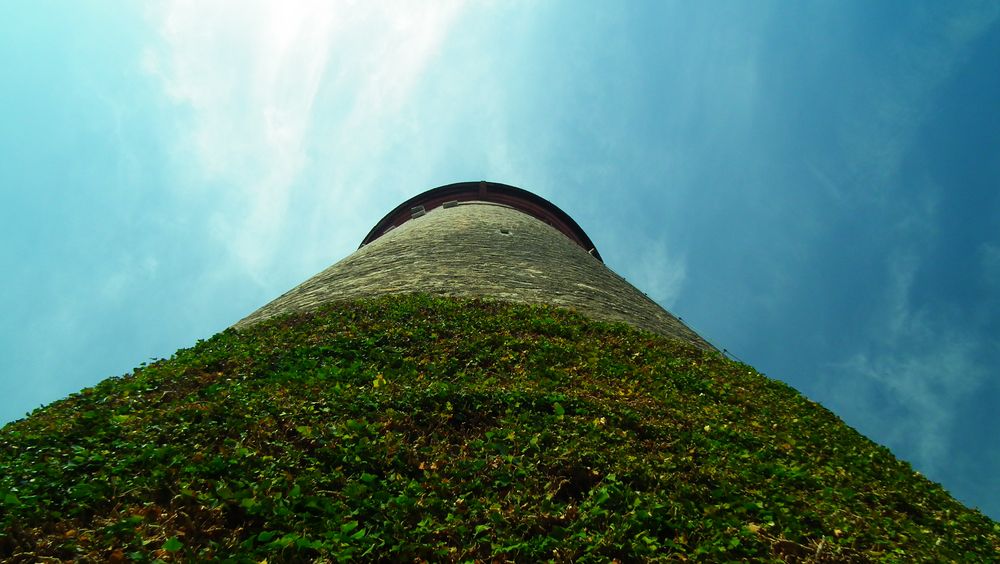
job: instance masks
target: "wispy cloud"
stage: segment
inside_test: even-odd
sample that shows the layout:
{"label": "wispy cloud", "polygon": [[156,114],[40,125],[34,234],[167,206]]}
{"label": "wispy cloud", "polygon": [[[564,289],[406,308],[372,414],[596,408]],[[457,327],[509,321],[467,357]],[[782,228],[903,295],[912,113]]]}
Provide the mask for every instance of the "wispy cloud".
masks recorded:
{"label": "wispy cloud", "polygon": [[637,248],[634,252],[633,262],[629,266],[629,273],[634,279],[633,284],[639,288],[645,290],[651,298],[668,310],[672,309],[683,287],[686,276],[686,262],[683,256],[679,256],[671,251],[664,240],[651,241],[637,242]]}
{"label": "wispy cloud", "polygon": [[190,121],[183,126],[175,142],[178,161],[190,168],[174,188],[182,192],[209,185],[226,190],[227,208],[238,213],[216,213],[212,219],[214,234],[222,240],[230,241],[238,258],[251,273],[265,265],[284,222],[290,191],[306,160],[305,147],[313,103],[324,72],[335,21],[329,8],[310,3],[237,5],[224,2],[208,3],[179,0],[161,5],[154,15],[160,22],[162,44],[145,50],[142,62],[146,71],[158,77],[169,99],[190,109]]}
{"label": "wispy cloud", "polygon": [[900,171],[902,164],[935,100],[939,89],[965,60],[970,46],[1000,18],[1000,4],[988,3],[943,6],[939,9],[909,10],[899,26],[907,32],[888,37],[889,45],[883,58],[869,61],[872,73],[868,76],[855,76],[857,83],[849,90],[862,93],[856,102],[847,106],[840,132],[840,140],[849,158],[834,168],[844,171],[839,175],[856,189],[854,197],[883,203]]}
{"label": "wispy cloud", "polygon": [[[894,448],[916,453],[907,457],[929,475],[937,477],[949,463],[949,454],[952,450],[950,437],[953,433],[959,406],[988,373],[974,361],[974,343],[951,333],[938,337],[930,350],[919,355],[910,350],[878,355],[857,354],[840,366],[847,376],[866,380],[881,392],[887,394],[898,407],[896,411],[884,404],[871,406],[881,410],[883,416],[880,420],[855,413],[864,423],[863,430],[869,433],[877,431],[881,439]],[[885,413],[902,410],[898,417],[884,418]],[[848,392],[857,389],[849,384],[843,391]],[[910,345],[927,344],[918,340]],[[854,399],[855,407],[864,407]]]}
{"label": "wispy cloud", "polygon": [[189,119],[180,126],[174,144],[177,166],[186,170],[173,189],[193,201],[206,202],[205,195],[192,192],[208,190],[219,208],[210,219],[210,234],[227,245],[240,268],[258,280],[270,265],[289,226],[289,211],[303,173],[330,181],[318,203],[315,189],[304,198],[313,205],[365,196],[352,184],[362,163],[371,168],[371,153],[390,141],[395,115],[410,94],[459,12],[460,4],[321,2],[242,2],[174,0],[159,5],[148,15],[156,22],[162,36],[141,55],[143,68],[158,79],[169,100],[189,110]]}
{"label": "wispy cloud", "polygon": [[[882,224],[870,228],[884,239],[857,254],[872,257],[866,268],[884,257],[885,271],[859,274],[881,282],[881,299],[861,303],[878,304],[872,309],[845,318],[844,330],[857,332],[851,350],[832,353],[843,355],[830,368],[822,396],[847,420],[933,477],[950,472],[953,442],[960,429],[969,429],[969,423],[960,419],[962,408],[993,374],[983,360],[983,338],[977,327],[958,325],[948,312],[947,297],[929,297],[924,287],[937,268],[931,250],[948,243],[937,205],[948,186],[935,185],[920,166],[912,166],[915,148],[926,146],[925,128],[944,87],[948,86],[979,40],[1000,19],[1000,4],[972,3],[900,12],[899,24],[880,37],[878,48],[865,53],[863,72],[851,72],[852,84],[843,90],[844,101],[833,104],[838,119],[833,130],[836,148],[806,160],[805,168],[828,201],[851,210],[850,217],[878,217]],[[985,248],[981,256],[985,271],[991,253]],[[837,234],[841,241],[851,241],[850,234]],[[868,252],[881,246],[878,257]]]}
{"label": "wispy cloud", "polygon": [[837,377],[831,395],[838,398],[848,419],[858,422],[865,432],[874,433],[890,445],[916,454],[906,456],[929,475],[939,473],[948,463],[949,445],[961,404],[989,375],[977,358],[978,339],[963,334],[960,328],[936,321],[927,310],[912,301],[912,290],[919,262],[914,254],[900,254],[890,261],[890,281],[884,297],[885,309],[872,333],[872,351],[857,352],[832,368]]}

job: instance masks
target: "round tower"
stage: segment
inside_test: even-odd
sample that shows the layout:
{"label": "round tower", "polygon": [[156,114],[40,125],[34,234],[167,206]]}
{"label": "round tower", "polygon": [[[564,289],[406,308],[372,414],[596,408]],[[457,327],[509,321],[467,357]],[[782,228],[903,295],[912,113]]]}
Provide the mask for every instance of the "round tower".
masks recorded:
{"label": "round tower", "polygon": [[710,349],[709,343],[605,265],[593,242],[572,218],[550,202],[530,192],[512,186],[487,182],[464,182],[434,188],[405,201],[387,214],[368,234],[357,251],[252,313],[234,326],[238,329],[279,314],[313,309],[324,303],[388,294],[419,292],[460,297],[478,297],[565,307],[599,320],[625,322],[634,326]]}

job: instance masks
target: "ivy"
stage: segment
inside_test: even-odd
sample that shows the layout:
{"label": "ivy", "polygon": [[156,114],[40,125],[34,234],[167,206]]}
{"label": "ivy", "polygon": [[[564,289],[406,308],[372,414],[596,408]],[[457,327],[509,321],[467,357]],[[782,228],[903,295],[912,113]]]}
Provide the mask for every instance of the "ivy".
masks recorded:
{"label": "ivy", "polygon": [[988,560],[1000,552],[1000,525],[954,501],[945,491],[790,388],[720,356],[621,325],[596,323],[564,310],[487,301],[452,300],[415,295],[331,305],[319,311],[273,319],[239,332],[232,329],[38,410],[0,430],[0,559],[51,558],[125,562],[213,560],[288,562],[308,560],[539,561],[729,560],[922,561]]}

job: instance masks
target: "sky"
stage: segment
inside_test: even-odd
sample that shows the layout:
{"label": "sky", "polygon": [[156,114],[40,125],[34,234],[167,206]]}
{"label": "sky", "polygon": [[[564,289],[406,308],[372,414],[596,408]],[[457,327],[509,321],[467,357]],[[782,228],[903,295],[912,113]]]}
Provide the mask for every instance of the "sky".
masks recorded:
{"label": "sky", "polygon": [[161,1],[151,2],[15,0],[0,4],[0,307],[0,424],[212,335],[354,250],[380,217],[411,195],[451,182],[489,180],[532,190],[568,212],[591,237],[608,265],[711,341],[772,378],[788,383],[900,457],[966,504],[1000,520],[1000,84],[1000,5],[996,2],[830,2],[366,1]]}

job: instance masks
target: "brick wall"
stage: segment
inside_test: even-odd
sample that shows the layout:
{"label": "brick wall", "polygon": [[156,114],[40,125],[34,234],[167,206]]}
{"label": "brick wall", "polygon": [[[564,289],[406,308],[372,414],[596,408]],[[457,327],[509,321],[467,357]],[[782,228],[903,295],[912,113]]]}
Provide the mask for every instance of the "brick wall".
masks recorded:
{"label": "brick wall", "polygon": [[712,348],[703,339],[579,246],[547,224],[506,206],[482,203],[465,203],[449,208],[435,208],[423,216],[406,222],[261,308],[235,325],[239,328],[281,313],[311,309],[326,302],[395,293],[419,292],[460,297],[488,297],[525,303],[544,303],[572,309],[599,320],[622,321],[647,330],[688,341],[704,348]]}

